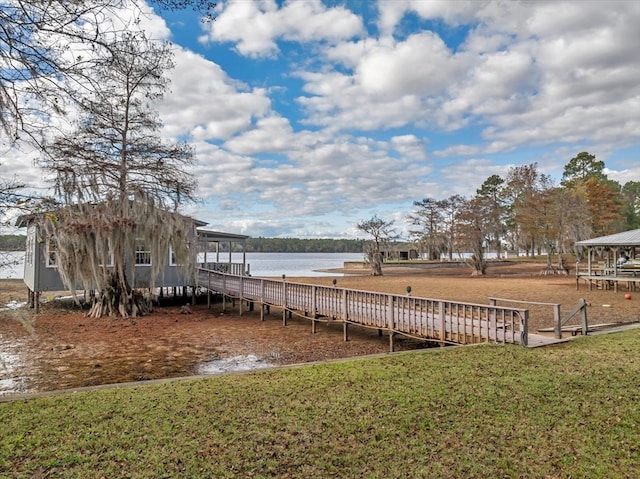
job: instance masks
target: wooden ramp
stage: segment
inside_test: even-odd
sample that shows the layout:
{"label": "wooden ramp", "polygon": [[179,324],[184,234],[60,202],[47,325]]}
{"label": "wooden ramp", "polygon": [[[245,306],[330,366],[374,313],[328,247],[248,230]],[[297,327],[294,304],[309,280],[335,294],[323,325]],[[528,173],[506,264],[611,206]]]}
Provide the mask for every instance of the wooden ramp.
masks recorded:
{"label": "wooden ramp", "polygon": [[263,320],[265,308],[275,307],[283,310],[283,323],[292,314],[309,319],[314,333],[317,321],[334,321],[343,323],[346,340],[348,325],[355,325],[389,332],[390,348],[393,352],[393,338],[395,334],[418,339],[446,344],[469,344],[485,342],[520,344],[532,347],[560,342],[550,337],[527,334],[528,310],[524,309],[492,305],[484,305],[355,290],[335,287],[287,282],[283,280],[267,279],[233,275],[200,268],[198,275],[198,286],[226,297],[240,299],[240,309],[244,301],[260,305]]}

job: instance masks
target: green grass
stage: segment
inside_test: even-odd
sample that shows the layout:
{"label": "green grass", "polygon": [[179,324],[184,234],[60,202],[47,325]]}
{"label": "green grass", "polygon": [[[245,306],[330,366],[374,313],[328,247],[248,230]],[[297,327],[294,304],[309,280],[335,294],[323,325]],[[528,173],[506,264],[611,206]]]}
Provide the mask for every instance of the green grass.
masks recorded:
{"label": "green grass", "polygon": [[636,330],[618,334],[580,339],[558,346],[529,350],[515,346],[477,346],[407,354],[154,385],[92,391],[0,404],[0,477],[132,477],[242,477],[351,478],[428,477],[449,478],[640,477],[640,332]]}

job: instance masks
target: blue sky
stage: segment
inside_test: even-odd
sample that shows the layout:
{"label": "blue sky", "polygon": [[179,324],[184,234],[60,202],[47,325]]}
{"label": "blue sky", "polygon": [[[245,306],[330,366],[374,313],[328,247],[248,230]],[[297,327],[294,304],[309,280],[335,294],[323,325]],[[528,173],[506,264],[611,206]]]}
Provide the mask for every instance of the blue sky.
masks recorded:
{"label": "blue sky", "polygon": [[[403,232],[414,200],[472,194],[492,174],[505,175],[510,167],[537,162],[540,170],[559,182],[564,165],[580,151],[588,151],[605,162],[609,176],[621,182],[640,179],[640,1],[540,1],[536,2],[400,0],[346,1],[299,0],[288,2],[239,0],[218,2],[215,22],[202,23],[195,12],[149,14],[146,28],[174,44],[176,69],[171,72],[172,88],[160,107],[166,138],[187,140],[195,146],[201,202],[186,212],[210,223],[211,228],[257,236],[306,237],[361,237],[354,224],[375,214],[392,221]],[[23,175],[32,183],[42,180],[38,172],[19,165],[20,155],[14,160],[3,160],[3,167]]]}

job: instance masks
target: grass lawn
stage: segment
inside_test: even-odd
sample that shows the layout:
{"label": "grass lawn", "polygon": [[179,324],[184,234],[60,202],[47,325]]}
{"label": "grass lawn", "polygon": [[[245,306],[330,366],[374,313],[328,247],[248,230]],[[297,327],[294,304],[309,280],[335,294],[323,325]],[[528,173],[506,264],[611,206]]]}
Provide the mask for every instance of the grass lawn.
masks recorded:
{"label": "grass lawn", "polygon": [[640,477],[640,331],[579,339],[566,344],[531,350],[516,346],[493,346],[449,348],[398,355],[169,383],[83,392],[0,404],[0,477],[132,477],[206,477],[387,478],[394,477],[527,478]]}

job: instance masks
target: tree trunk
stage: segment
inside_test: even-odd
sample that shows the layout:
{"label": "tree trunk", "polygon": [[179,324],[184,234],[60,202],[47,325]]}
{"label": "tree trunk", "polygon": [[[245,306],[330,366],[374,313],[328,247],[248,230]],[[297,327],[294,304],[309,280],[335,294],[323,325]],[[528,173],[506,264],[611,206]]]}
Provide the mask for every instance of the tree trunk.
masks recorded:
{"label": "tree trunk", "polygon": [[379,250],[373,247],[366,250],[365,254],[366,259],[370,266],[371,270],[371,276],[383,276],[382,267],[382,258]]}
{"label": "tree trunk", "polygon": [[547,260],[545,269],[542,270],[540,274],[545,276],[548,275],[555,274],[555,270],[552,263],[552,252],[551,248],[547,248]]}
{"label": "tree trunk", "polygon": [[118,316],[125,318],[136,317],[152,312],[153,308],[150,298],[145,298],[141,292],[131,288],[125,278],[124,284],[119,281],[116,273],[111,273],[107,286],[98,294],[94,296],[91,308],[87,316],[94,318],[99,318],[106,315],[113,317]]}
{"label": "tree trunk", "polygon": [[569,274],[569,270],[567,266],[565,264],[564,259],[562,253],[558,253],[558,257],[557,272],[558,274],[567,275]]}
{"label": "tree trunk", "polygon": [[484,252],[481,241],[474,247],[474,251],[469,261],[470,264],[473,269],[471,276],[482,276],[486,275],[486,261],[484,257]]}

